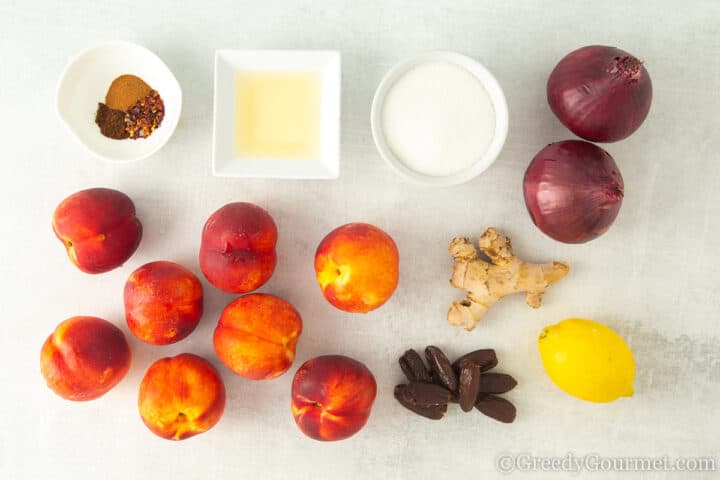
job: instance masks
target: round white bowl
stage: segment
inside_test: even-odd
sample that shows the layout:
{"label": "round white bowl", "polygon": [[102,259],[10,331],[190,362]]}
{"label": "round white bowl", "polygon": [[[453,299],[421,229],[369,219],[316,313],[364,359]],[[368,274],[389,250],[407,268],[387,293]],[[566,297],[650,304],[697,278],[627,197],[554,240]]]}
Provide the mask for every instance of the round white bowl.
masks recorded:
{"label": "round white bowl", "polygon": [[[438,186],[450,186],[467,182],[486,170],[496,159],[504,146],[508,129],[508,109],[504,94],[496,79],[483,65],[471,58],[455,52],[435,51],[420,54],[399,63],[389,70],[383,78],[376,91],[371,108],[371,127],[374,140],[379,153],[395,172],[409,180],[425,185]],[[410,168],[395,155],[386,140],[383,132],[382,115],[386,95],[397,80],[414,67],[430,62],[446,62],[462,67],[477,78],[488,93],[495,111],[495,132],[492,140],[485,153],[470,167],[460,172],[445,176],[433,176],[418,172]]]}
{"label": "round white bowl", "polygon": [[[74,135],[90,152],[103,159],[115,162],[125,162],[143,159],[153,154],[165,145],[174,132],[180,117],[182,104],[182,94],[180,86],[172,72],[160,58],[149,50],[139,45],[127,42],[110,42],[86,49],[70,61],[60,79],[57,90],[56,107],[60,117]],[[103,102],[108,89],[113,80],[122,74],[133,74],[143,79],[148,85],[159,93],[164,102],[165,112],[161,125],[148,138],[115,140],[103,136],[95,122],[95,116],[99,102]]]}

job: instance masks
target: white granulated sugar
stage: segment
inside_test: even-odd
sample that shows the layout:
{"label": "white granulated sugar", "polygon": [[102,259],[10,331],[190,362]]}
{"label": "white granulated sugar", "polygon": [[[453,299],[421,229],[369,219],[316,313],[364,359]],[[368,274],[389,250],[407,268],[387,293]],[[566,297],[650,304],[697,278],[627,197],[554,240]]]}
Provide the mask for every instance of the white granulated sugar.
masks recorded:
{"label": "white granulated sugar", "polygon": [[396,156],[409,168],[423,174],[435,176],[447,176],[463,171],[478,161],[488,149],[495,133],[495,114],[491,99],[480,81],[464,68],[447,62],[431,62],[414,67],[399,78],[386,94],[382,114],[382,126],[386,142]]}

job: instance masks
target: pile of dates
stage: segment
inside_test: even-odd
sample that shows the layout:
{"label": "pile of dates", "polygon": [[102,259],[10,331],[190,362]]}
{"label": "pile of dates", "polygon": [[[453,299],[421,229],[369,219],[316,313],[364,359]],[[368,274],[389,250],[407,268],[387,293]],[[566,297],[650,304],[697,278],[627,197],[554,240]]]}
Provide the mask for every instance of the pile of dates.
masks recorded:
{"label": "pile of dates", "polygon": [[425,356],[431,369],[428,369],[420,355],[414,350],[408,350],[399,358],[399,364],[409,383],[396,385],[394,395],[398,402],[408,409],[424,417],[435,420],[441,419],[446,412],[449,403],[458,403],[463,411],[468,412],[474,407],[487,416],[504,423],[512,423],[516,416],[516,409],[510,401],[499,396],[513,389],[517,384],[516,380],[508,374],[490,372],[498,363],[496,352],[492,349],[480,349],[463,355],[452,363],[438,347],[430,345],[425,350]]}

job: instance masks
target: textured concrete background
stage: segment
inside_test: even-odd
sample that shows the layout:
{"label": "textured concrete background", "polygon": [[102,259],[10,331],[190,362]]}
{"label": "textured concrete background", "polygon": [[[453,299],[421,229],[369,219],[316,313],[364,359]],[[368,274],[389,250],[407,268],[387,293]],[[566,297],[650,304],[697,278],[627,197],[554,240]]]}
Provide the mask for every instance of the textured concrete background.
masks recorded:
{"label": "textured concrete background", "polygon": [[[712,1],[573,2],[487,1],[422,2],[409,0],[156,2],[0,1],[0,137],[3,150],[0,226],[4,256],[0,266],[0,362],[0,477],[4,479],[126,478],[489,478],[497,474],[494,460],[499,454],[635,456],[718,456],[718,398],[720,394],[720,222],[719,112],[720,108],[720,3]],[[196,272],[200,231],[207,216],[225,202],[254,201],[270,210],[280,230],[278,269],[263,289],[294,302],[306,322],[295,366],[275,381],[257,383],[234,376],[215,359],[210,336],[222,307],[233,298],[206,285],[206,312],[197,331],[184,341],[170,347],[149,347],[130,337],[134,360],[128,378],[102,399],[81,405],[62,401],[48,390],[39,374],[39,349],[58,322],[77,313],[102,316],[125,328],[121,291],[128,273],[148,260],[165,259],[181,262]],[[655,84],[652,110],[643,127],[626,141],[606,146],[625,175],[626,198],[611,232],[590,244],[571,246],[551,241],[533,226],[522,203],[521,178],[530,158],[547,143],[573,137],[551,114],[544,97],[546,76],[563,55],[581,45],[614,44],[643,58]],[[216,48],[330,48],[343,53],[342,171],[338,181],[241,180],[211,177],[212,58]],[[411,185],[395,176],[376,153],[368,127],[372,94],[384,72],[402,58],[430,49],[453,49],[481,60],[497,77],[507,94],[511,125],[506,147],[494,167],[461,188],[430,190]],[[113,39],[136,41],[159,54],[176,74],[184,90],[183,115],[175,135],[161,152],[139,163],[113,166],[93,158],[70,137],[54,113],[55,84],[69,57],[92,44]],[[434,342],[453,355],[481,347],[496,347],[501,360],[499,370],[513,374],[521,384],[508,396],[518,407],[518,420],[509,426],[453,409],[442,422],[432,423],[403,410],[392,397],[392,388],[402,377],[395,358],[408,347],[420,348]],[[472,334],[445,324],[446,305],[461,294],[447,284],[451,264],[445,249],[453,234],[478,235],[490,224],[510,234],[518,253],[531,260],[568,260],[574,265],[569,277],[549,291],[541,310],[529,310],[520,296],[499,302]],[[637,361],[636,396],[607,405],[586,404],[559,391],[543,372],[535,340],[542,327],[570,316],[587,316],[616,328],[631,345]],[[343,314],[324,302],[315,283],[312,262],[315,246],[330,229],[349,221],[369,221],[389,231],[401,251],[401,284],[388,305],[366,316]],[[219,366],[229,394],[225,416],[212,431],[179,444],[155,438],[142,424],[135,405],[140,376],[155,358],[186,351],[204,355]],[[365,362],[376,375],[380,392],[366,429],[350,440],[329,445],[310,441],[296,429],[288,408],[291,376],[304,360],[323,353],[344,353]],[[71,265],[49,227],[54,206],[67,194],[91,186],[114,187],[134,198],[146,232],[138,252],[121,268],[100,276],[84,275]],[[676,474],[675,478],[702,478],[710,474]]]}

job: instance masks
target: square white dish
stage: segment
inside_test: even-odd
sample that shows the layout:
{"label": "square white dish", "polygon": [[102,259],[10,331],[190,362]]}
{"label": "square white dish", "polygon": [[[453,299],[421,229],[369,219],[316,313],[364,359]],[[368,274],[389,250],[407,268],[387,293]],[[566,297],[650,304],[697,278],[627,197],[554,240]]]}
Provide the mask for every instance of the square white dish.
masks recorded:
{"label": "square white dish", "polygon": [[[215,57],[213,149],[212,156],[212,171],[214,176],[264,178],[313,179],[328,179],[337,178],[339,174],[341,66],[340,53],[336,51],[304,50],[217,50]],[[321,90],[319,155],[314,158],[300,159],[242,157],[234,152],[235,106],[235,78],[238,72],[318,72],[321,80]]]}

